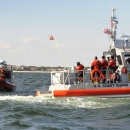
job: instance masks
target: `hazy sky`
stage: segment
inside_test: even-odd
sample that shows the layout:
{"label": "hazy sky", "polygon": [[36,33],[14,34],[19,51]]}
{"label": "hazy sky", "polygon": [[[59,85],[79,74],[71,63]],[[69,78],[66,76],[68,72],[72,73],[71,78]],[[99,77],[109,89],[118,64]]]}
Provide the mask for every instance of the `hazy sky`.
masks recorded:
{"label": "hazy sky", "polygon": [[[49,66],[75,66],[77,61],[79,61],[85,66],[90,66],[94,56],[98,56],[100,60],[103,52],[104,51],[108,51],[110,44],[109,37],[103,33],[103,28],[110,28],[110,24],[111,10],[112,7],[116,8],[116,15],[119,19],[117,34],[119,35],[124,33],[130,35],[130,18],[129,14],[130,10],[130,0],[0,0],[0,54],[1,58],[5,60],[9,63],[16,65]],[[49,35],[53,35],[55,39],[54,41],[49,40]]]}

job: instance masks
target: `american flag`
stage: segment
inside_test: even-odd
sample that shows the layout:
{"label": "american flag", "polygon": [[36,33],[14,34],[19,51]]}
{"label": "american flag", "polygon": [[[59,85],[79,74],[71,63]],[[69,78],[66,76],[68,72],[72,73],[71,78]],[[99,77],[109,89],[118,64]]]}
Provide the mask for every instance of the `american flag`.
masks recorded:
{"label": "american flag", "polygon": [[107,34],[112,34],[111,30],[109,29],[103,29],[103,32]]}

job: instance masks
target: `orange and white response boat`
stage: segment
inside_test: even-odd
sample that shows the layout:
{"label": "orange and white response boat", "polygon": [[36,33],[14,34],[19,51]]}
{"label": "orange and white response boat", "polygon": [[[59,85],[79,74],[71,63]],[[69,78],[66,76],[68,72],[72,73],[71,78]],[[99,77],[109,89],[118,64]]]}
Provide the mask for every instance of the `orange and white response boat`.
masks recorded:
{"label": "orange and white response boat", "polygon": [[79,77],[78,76],[78,72],[72,67],[74,69],[68,70],[51,72],[51,84],[48,91],[38,91],[36,92],[36,96],[53,97],[69,97],[84,96],[109,97],[126,97],[130,96],[130,62],[127,62],[130,57],[130,41],[129,36],[125,35],[119,38],[116,38],[116,31],[118,22],[116,17],[115,14],[115,10],[116,9],[112,8],[111,25],[111,29],[104,29],[104,33],[106,33],[110,36],[111,40],[111,45],[108,51],[104,52],[103,53],[103,57],[104,55],[106,59],[109,59],[112,55],[116,61],[117,69],[119,72],[120,80],[115,80],[115,73],[112,73],[112,76],[110,76],[110,70],[107,69],[106,72],[105,82],[102,82],[103,78],[102,73],[97,70],[92,70],[94,71],[88,70],[84,70],[83,73],[83,80],[82,82],[78,81]]}

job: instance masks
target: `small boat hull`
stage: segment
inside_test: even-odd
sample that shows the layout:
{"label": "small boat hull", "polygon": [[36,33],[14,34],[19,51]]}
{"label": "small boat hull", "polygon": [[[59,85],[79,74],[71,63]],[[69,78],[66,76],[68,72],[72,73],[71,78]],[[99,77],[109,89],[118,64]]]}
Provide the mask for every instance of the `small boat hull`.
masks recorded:
{"label": "small boat hull", "polygon": [[104,96],[119,95],[126,95],[130,94],[130,88],[98,88],[94,89],[88,89],[84,90],[86,89],[78,90],[54,90],[54,97],[69,97],[84,96]]}
{"label": "small boat hull", "polygon": [[7,82],[6,80],[2,79],[0,79],[0,91],[13,91],[16,87],[16,85],[15,84],[11,82]]}
{"label": "small boat hull", "polygon": [[128,87],[123,87],[125,88],[121,87],[123,88],[98,88],[88,89],[84,89],[68,90],[54,90],[53,92],[49,91],[36,91],[36,96],[51,97],[58,97],[56,98],[61,97],[91,97],[89,96],[98,97],[130,97],[130,88]]}

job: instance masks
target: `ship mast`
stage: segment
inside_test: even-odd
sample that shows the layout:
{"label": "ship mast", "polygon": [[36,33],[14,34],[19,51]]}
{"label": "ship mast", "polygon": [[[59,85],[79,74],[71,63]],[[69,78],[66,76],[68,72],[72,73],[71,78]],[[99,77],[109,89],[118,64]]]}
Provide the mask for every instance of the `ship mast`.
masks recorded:
{"label": "ship mast", "polygon": [[112,10],[111,23],[111,38],[114,43],[116,39],[116,32],[118,21],[115,19],[117,19],[115,15],[115,13],[116,9],[114,8],[110,9]]}
{"label": "ship mast", "polygon": [[109,35],[112,41],[113,44],[116,40],[116,31],[118,22],[115,14],[116,9],[114,8],[110,9],[112,10],[112,14],[111,18],[110,23],[111,28],[109,29],[104,29],[103,32]]}

